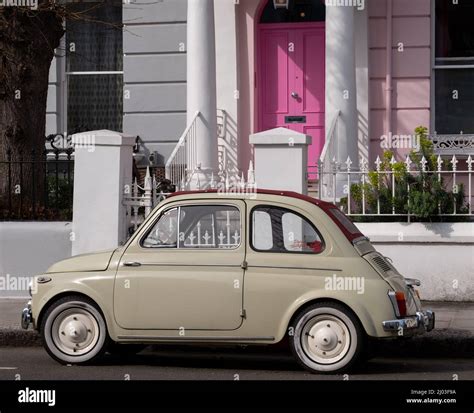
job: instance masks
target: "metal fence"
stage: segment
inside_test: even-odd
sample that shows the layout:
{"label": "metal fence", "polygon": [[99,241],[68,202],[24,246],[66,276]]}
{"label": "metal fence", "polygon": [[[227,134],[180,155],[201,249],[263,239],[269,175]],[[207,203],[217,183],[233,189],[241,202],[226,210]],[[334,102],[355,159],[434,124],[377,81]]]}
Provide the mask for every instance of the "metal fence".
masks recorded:
{"label": "metal fence", "polygon": [[[147,167],[142,186],[138,182],[136,178],[131,185],[126,185],[123,195],[123,205],[125,206],[126,220],[128,228],[128,236],[132,235],[149,215],[155,206],[165,199],[175,191],[185,191],[191,189],[186,185],[174,185],[170,180],[159,181],[154,173],[152,168]],[[207,188],[193,188],[196,189],[213,189],[222,192],[235,192],[252,194],[256,191],[255,174],[253,163],[251,161],[246,179],[243,173],[239,174],[223,173],[213,177]]]}
{"label": "metal fence", "polygon": [[47,148],[40,152],[32,151],[28,153],[17,153],[8,148],[5,159],[0,159],[0,220],[52,220],[67,221],[72,220],[74,167],[74,153],[72,147],[55,147],[52,141]]}
{"label": "metal fence", "polygon": [[439,156],[435,159],[427,159],[423,157],[417,161],[407,156],[404,162],[397,162],[394,158],[381,160],[378,156],[374,164],[374,168],[370,169],[368,161],[360,160],[358,169],[352,169],[353,162],[349,159],[342,165],[333,160],[329,166],[320,169],[321,178],[319,182],[319,195],[322,199],[337,204],[347,215],[355,217],[397,218],[404,217],[409,221],[413,219],[432,219],[436,217],[463,217],[467,219],[473,216],[473,202],[474,191],[472,178],[474,161],[472,155],[459,160],[455,155],[450,160],[443,159]]}

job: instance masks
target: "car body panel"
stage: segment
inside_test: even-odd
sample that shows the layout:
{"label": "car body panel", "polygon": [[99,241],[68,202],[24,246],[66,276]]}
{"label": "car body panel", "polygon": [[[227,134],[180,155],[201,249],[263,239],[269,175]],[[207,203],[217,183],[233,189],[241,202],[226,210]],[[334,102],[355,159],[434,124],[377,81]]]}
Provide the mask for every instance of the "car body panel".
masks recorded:
{"label": "car body panel", "polygon": [[104,271],[108,268],[110,261],[115,249],[97,252],[87,254],[83,254],[66,259],[58,262],[49,267],[46,273],[50,274],[54,273],[71,272]]}
{"label": "car body panel", "polygon": [[[176,195],[159,204],[125,245],[111,252],[79,256],[55,265],[49,273],[50,282],[39,285],[33,297],[32,314],[36,323],[50,303],[61,294],[83,294],[94,300],[103,312],[112,340],[124,342],[183,342],[277,343],[287,334],[290,322],[297,312],[310,303],[330,300],[342,303],[356,315],[368,336],[381,338],[398,336],[396,331],[383,331],[382,322],[396,318],[395,310],[388,296],[389,291],[408,288],[399,274],[380,274],[369,260],[363,258],[340,228],[318,205],[299,197],[281,196],[277,193],[239,194],[222,194],[197,192]],[[196,203],[223,203],[237,206],[241,211],[243,230],[240,246],[232,250],[163,250],[156,253],[140,246],[140,240],[152,227],[162,212],[176,205],[192,205]],[[250,214],[256,205],[273,205],[293,210],[312,222],[324,239],[325,249],[319,254],[257,252],[253,249],[250,240]],[[363,278],[363,290],[328,288],[327,282],[334,277],[338,279]],[[123,263],[136,261],[146,264],[139,267],[124,267]],[[418,306],[414,297],[413,305]],[[125,288],[127,280],[130,288]]]}

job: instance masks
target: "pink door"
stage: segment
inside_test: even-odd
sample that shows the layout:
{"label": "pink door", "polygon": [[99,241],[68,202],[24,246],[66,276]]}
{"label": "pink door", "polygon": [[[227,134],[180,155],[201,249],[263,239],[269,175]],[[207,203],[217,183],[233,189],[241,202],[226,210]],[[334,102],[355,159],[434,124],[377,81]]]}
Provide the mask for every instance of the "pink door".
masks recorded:
{"label": "pink door", "polygon": [[312,136],[312,144],[309,150],[308,161],[309,178],[313,180],[316,176],[316,165],[324,145],[325,135],[324,115],[325,109],[325,30],[324,23],[292,23],[288,24],[267,24],[259,26],[259,72],[257,86],[258,90],[259,130],[262,131],[278,127],[285,127]]}

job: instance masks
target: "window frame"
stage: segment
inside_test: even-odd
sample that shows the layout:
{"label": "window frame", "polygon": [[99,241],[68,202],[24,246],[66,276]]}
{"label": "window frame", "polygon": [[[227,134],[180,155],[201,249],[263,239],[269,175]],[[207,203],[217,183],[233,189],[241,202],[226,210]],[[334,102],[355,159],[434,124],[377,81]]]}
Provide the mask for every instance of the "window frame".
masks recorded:
{"label": "window frame", "polygon": [[[147,229],[141,237],[138,242],[139,247],[146,250],[158,250],[162,249],[164,250],[177,249],[179,244],[178,240],[179,232],[179,206],[171,206],[163,210],[154,221],[151,226]],[[176,246],[145,246],[144,243],[157,224],[164,215],[168,212],[173,210],[174,209],[178,210],[177,223],[177,241]]]}
{"label": "window frame", "polygon": [[[322,254],[326,251],[326,243],[324,238],[321,233],[316,227],[312,220],[298,211],[291,209],[287,207],[279,206],[268,204],[255,205],[250,211],[249,218],[249,245],[251,249],[255,252],[260,253],[283,254],[292,254],[305,255],[318,256]],[[321,251],[317,252],[303,251],[289,251],[285,249],[284,251],[265,250],[261,250],[257,248],[253,245],[253,213],[260,208],[270,208],[282,210],[293,214],[299,217],[308,223],[311,227],[317,234],[321,241]],[[272,232],[273,230],[273,224],[272,226]]]}
{"label": "window frame", "polygon": [[[162,249],[167,251],[171,250],[190,251],[234,251],[240,249],[243,244],[243,222],[244,222],[242,209],[238,205],[230,203],[226,204],[226,203],[192,203],[188,204],[184,204],[171,206],[161,211],[156,219],[152,223],[149,228],[139,240],[138,243],[139,247],[146,250],[158,250]],[[180,247],[180,242],[179,238],[180,230],[181,208],[192,207],[230,207],[234,208],[239,212],[240,224],[240,233],[239,244],[233,247],[225,248],[219,248],[210,246],[208,247],[199,247],[195,248],[185,247]],[[177,243],[175,247],[148,247],[143,245],[144,242],[164,214],[173,209],[178,209],[177,226]]]}
{"label": "window frame", "polygon": [[[436,32],[437,28],[436,9],[436,0],[432,0],[431,4],[431,73],[430,86],[431,90],[430,95],[430,129],[432,134],[437,134],[436,121],[436,70],[463,70],[470,69],[474,71],[474,64],[464,65],[455,65],[437,64],[436,51]],[[461,131],[451,131],[448,133],[444,133],[439,135],[461,135]],[[454,61],[459,58],[444,58],[445,61]],[[463,58],[463,60],[468,60],[469,58]],[[471,135],[467,133],[466,135]],[[470,58],[474,59],[474,57]]]}
{"label": "window frame", "polygon": [[[69,101],[69,80],[71,76],[106,76],[115,75],[122,76],[122,96],[124,91],[125,81],[124,75],[125,75],[124,66],[123,31],[122,29],[122,70],[115,70],[75,71],[68,71],[67,37],[67,19],[64,20],[63,26],[65,31],[60,43],[60,49],[64,51],[64,55],[59,57],[60,59],[61,79],[58,80],[60,91],[60,97],[61,101],[59,105],[62,111],[62,115],[63,119],[60,121],[63,131],[69,136],[70,134],[68,121],[69,111],[68,107]],[[124,2],[122,2],[122,19],[121,24],[124,26],[123,8]],[[124,105],[122,103],[122,130],[123,128]]]}

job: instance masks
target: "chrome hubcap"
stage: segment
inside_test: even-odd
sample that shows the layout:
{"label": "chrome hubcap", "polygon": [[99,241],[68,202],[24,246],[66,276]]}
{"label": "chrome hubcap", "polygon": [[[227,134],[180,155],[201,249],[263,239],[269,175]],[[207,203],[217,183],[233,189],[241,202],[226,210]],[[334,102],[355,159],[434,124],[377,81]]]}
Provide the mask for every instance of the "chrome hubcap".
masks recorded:
{"label": "chrome hubcap", "polygon": [[332,364],[341,360],[348,352],[350,345],[350,333],[344,322],[338,318],[330,315],[318,315],[307,322],[302,331],[302,347],[308,357],[320,364]]}
{"label": "chrome hubcap", "polygon": [[73,308],[64,311],[57,316],[52,326],[52,335],[53,341],[57,348],[67,355],[78,356],[85,354],[95,347],[99,338],[99,327],[97,322],[93,315],[86,310],[77,308]]}

